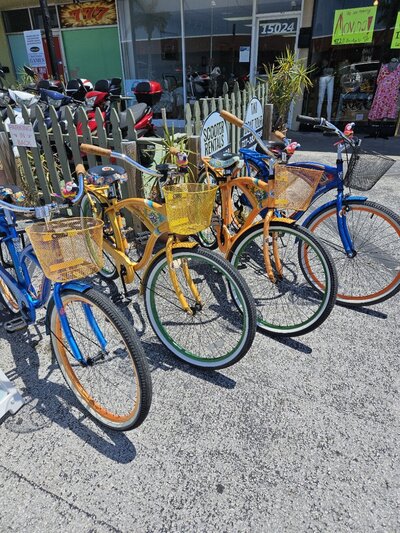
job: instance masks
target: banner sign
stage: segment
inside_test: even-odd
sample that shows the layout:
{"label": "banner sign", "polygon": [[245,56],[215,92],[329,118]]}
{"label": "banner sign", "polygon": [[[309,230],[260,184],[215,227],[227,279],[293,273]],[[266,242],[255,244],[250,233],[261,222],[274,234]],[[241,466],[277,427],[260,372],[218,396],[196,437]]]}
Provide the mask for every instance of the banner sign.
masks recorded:
{"label": "banner sign", "polygon": [[336,10],[335,13],[332,38],[332,45],[337,45],[363,43],[368,43],[372,42],[374,28],[377,9],[376,5],[370,7],[356,8],[350,9]]}
{"label": "banner sign", "polygon": [[60,6],[60,16],[61,26],[65,28],[117,24],[117,17],[115,4],[114,0],[97,0],[93,2],[81,2],[78,4],[70,4]]}
{"label": "banner sign", "polygon": [[32,30],[30,31],[23,31],[24,35],[25,45],[28,57],[28,62],[31,67],[36,68],[42,67],[46,67],[46,61],[41,34],[41,30]]}
{"label": "banner sign", "polygon": [[260,21],[259,26],[259,35],[262,36],[266,35],[289,34],[296,34],[297,30],[297,18],[290,19],[284,18],[285,19],[270,21]]}
{"label": "banner sign", "polygon": [[200,135],[200,146],[201,156],[203,157],[220,155],[230,147],[227,126],[224,119],[220,115],[219,113],[215,111],[208,116],[205,120]]}
{"label": "banner sign", "polygon": [[392,49],[396,48],[400,48],[400,12],[398,12],[392,40],[391,47]]}
{"label": "banner sign", "polygon": [[[254,129],[262,137],[263,123],[263,110],[261,102],[256,98],[254,97],[249,103],[247,108],[244,123]],[[241,139],[240,143],[242,148],[246,148],[250,149],[256,146],[256,142],[252,134],[247,131]]]}

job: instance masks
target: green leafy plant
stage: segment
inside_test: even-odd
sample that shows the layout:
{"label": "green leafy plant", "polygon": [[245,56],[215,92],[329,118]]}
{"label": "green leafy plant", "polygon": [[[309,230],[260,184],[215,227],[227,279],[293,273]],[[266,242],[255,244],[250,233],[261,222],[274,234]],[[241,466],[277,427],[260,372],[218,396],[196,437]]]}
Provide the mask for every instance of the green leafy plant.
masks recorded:
{"label": "green leafy plant", "polygon": [[273,104],[275,116],[274,130],[285,131],[289,112],[292,101],[295,101],[302,95],[303,91],[311,88],[313,84],[309,76],[314,70],[313,66],[307,67],[303,59],[297,59],[292,51],[287,48],[285,52],[277,58],[276,63],[269,67],[265,64],[266,78],[264,81],[268,84],[268,94],[269,102]]}

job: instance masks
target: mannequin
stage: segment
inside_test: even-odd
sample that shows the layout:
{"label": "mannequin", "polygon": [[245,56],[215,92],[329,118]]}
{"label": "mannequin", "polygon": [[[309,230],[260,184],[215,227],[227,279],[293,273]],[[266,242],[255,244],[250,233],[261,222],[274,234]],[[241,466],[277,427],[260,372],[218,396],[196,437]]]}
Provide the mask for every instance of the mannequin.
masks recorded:
{"label": "mannequin", "polygon": [[322,63],[321,70],[321,75],[319,78],[319,89],[317,111],[317,116],[321,118],[321,113],[323,104],[325,97],[325,93],[327,96],[327,117],[328,121],[331,121],[332,107],[333,94],[334,86],[334,69],[329,66],[329,62],[325,59]]}
{"label": "mannequin", "polygon": [[390,62],[381,66],[377,80],[377,86],[373,102],[368,116],[369,120],[376,121],[380,121],[385,119],[393,121],[397,119],[398,111],[397,103],[400,89],[400,63],[398,58],[391,58]]}

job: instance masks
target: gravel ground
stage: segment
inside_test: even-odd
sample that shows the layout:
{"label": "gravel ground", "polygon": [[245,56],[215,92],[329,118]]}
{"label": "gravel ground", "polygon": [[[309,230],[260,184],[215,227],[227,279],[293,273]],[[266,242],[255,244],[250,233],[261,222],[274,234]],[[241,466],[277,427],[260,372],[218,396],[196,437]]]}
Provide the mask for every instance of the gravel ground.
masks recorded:
{"label": "gravel ground", "polygon": [[[177,361],[163,349],[148,325],[138,294],[124,311],[132,314],[151,365],[155,397],[149,417],[139,429],[127,434],[106,432],[82,415],[52,359],[42,323],[12,337],[0,326],[0,365],[25,396],[27,403],[17,415],[5,419],[0,427],[0,531],[95,532],[123,531],[158,532],[385,532],[399,532],[399,342],[400,296],[374,307],[357,311],[336,307],[329,319],[316,331],[298,339],[279,341],[258,333],[252,349],[238,365],[219,372],[200,372]],[[400,211],[398,176],[400,169],[400,140],[377,140],[364,142],[369,147],[395,155],[399,161],[371,192],[370,198]],[[313,134],[293,134],[305,147],[313,147],[317,152],[300,152],[295,159],[329,161],[332,139]],[[0,321],[7,319],[3,309]]]}

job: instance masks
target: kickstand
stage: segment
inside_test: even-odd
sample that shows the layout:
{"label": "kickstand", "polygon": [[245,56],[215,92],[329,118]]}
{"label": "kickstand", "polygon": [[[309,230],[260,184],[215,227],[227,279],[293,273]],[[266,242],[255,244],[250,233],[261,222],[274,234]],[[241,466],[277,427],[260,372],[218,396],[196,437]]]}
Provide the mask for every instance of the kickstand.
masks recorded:
{"label": "kickstand", "polygon": [[125,280],[126,271],[124,267],[122,267],[121,270],[120,275],[121,281],[123,288],[124,295],[126,300],[129,302],[131,301],[131,297],[128,296],[128,292]]}

